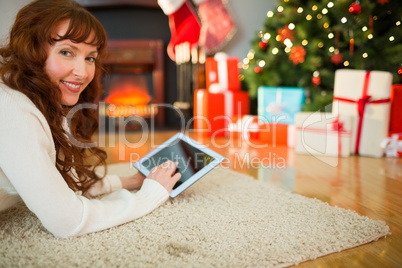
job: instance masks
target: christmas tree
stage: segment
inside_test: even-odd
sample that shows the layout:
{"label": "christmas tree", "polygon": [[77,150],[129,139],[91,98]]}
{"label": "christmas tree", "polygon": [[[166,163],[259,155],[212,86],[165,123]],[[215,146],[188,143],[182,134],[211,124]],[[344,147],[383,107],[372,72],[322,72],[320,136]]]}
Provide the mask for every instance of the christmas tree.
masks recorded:
{"label": "christmas tree", "polygon": [[394,75],[393,83],[401,83],[402,69],[402,29],[401,25],[402,7],[400,0],[364,0],[360,1],[340,0],[324,0],[320,1],[300,0],[280,0],[276,10],[267,12],[267,20],[252,42],[252,48],[243,60],[242,72],[245,84],[252,100],[256,100],[258,87],[262,85],[267,86],[296,86],[305,88],[307,94],[306,103],[302,109],[309,111],[315,111],[323,108],[328,104],[332,103],[335,70],[342,68],[389,71]]}

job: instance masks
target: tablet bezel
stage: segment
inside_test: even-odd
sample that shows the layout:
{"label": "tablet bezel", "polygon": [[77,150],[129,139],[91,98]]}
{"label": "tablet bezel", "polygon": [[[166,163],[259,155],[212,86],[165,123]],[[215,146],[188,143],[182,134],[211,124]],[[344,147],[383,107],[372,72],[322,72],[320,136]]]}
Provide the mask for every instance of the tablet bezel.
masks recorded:
{"label": "tablet bezel", "polygon": [[213,160],[192,176],[189,178],[176,188],[171,191],[170,196],[172,199],[178,195],[220,164],[225,158],[221,155],[212,150],[204,145],[203,145],[181,132],[179,132],[157,147],[135,163],[134,162],[134,167],[145,176],[148,176],[150,172],[143,164],[143,163],[151,158],[160,151],[172,144],[181,140],[213,158]]}

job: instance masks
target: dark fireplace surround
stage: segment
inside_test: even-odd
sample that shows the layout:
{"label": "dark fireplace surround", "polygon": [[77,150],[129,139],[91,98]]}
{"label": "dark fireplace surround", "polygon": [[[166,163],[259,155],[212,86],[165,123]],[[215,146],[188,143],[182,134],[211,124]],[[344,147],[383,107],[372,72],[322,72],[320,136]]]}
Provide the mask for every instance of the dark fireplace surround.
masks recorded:
{"label": "dark fireplace surround", "polygon": [[[170,40],[170,31],[168,18],[159,7],[156,0],[76,0],[89,10],[103,25],[108,35],[108,44],[109,52],[107,57],[105,63],[109,70],[108,77],[118,74],[127,74],[131,73],[135,75],[141,74],[148,75],[149,84],[152,88],[147,91],[151,98],[150,104],[157,104],[162,103],[169,104],[173,104],[177,97],[176,82],[176,64],[167,57],[166,47]],[[173,110],[165,109],[157,109],[157,113],[155,116],[155,122],[157,127],[174,127],[178,124],[177,116]],[[105,95],[103,101],[108,98],[109,90],[105,84]],[[150,116],[146,113],[154,111],[145,107],[145,117]],[[140,106],[142,112],[139,116],[143,115],[143,110]]]}
{"label": "dark fireplace surround", "polygon": [[104,85],[106,93],[104,100],[107,103],[105,107],[107,116],[130,116],[135,115],[147,118],[154,117],[156,125],[161,126],[164,124],[164,110],[156,105],[164,103],[164,77],[163,54],[163,42],[160,40],[112,40],[108,42],[108,52],[104,61],[105,66],[108,70],[108,74],[104,79]]}

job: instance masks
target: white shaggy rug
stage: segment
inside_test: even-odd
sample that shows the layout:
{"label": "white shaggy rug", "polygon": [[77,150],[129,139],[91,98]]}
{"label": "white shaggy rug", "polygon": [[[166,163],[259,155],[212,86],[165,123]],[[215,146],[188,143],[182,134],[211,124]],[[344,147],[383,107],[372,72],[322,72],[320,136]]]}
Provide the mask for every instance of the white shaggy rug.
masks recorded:
{"label": "white shaggy rug", "polygon": [[[279,267],[288,266],[360,245],[376,240],[389,234],[389,228],[383,221],[375,221],[348,210],[331,206],[324,202],[284,191],[225,168],[217,168],[174,199],[170,200],[152,213],[135,221],[104,231],[77,238],[63,239],[55,238],[43,228],[35,216],[22,204],[8,210],[0,214],[0,267]],[[128,164],[111,165],[108,171],[122,174],[133,173]]]}

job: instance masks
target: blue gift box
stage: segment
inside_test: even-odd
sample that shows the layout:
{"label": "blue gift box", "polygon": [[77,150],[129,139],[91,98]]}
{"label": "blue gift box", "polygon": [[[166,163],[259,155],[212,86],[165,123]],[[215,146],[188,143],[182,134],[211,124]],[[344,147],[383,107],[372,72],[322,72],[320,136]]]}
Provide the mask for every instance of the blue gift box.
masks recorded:
{"label": "blue gift box", "polygon": [[260,86],[258,89],[258,112],[259,120],[266,122],[271,122],[287,124],[294,124],[294,120],[295,114],[301,111],[302,106],[305,102],[305,92],[303,88],[297,87],[274,87]]}

